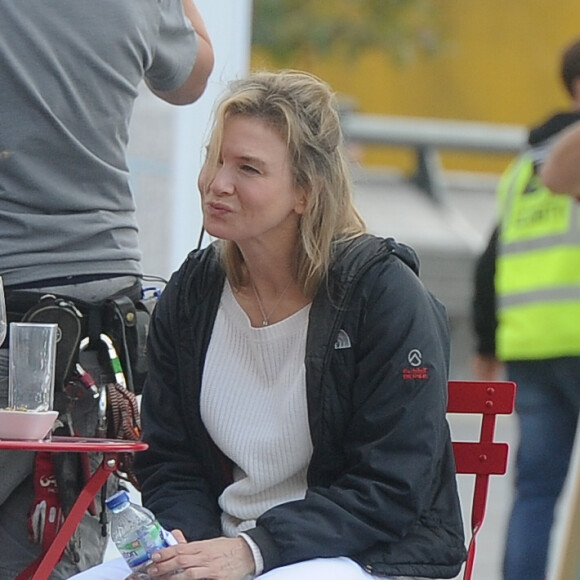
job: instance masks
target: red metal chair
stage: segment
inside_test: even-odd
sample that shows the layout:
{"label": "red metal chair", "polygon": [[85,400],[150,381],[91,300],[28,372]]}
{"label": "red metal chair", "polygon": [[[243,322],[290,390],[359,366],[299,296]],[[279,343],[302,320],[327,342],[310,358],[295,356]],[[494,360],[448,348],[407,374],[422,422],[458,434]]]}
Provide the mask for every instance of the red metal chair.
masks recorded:
{"label": "red metal chair", "polygon": [[475,474],[474,491],[471,512],[471,536],[462,580],[471,580],[476,548],[476,536],[483,522],[487,500],[489,475],[502,475],[506,473],[508,456],[508,444],[494,442],[496,418],[498,414],[510,415],[514,408],[516,386],[514,382],[502,381],[449,381],[449,395],[447,413],[481,414],[481,424],[479,440],[474,442],[453,441],[453,445],[457,474]]}

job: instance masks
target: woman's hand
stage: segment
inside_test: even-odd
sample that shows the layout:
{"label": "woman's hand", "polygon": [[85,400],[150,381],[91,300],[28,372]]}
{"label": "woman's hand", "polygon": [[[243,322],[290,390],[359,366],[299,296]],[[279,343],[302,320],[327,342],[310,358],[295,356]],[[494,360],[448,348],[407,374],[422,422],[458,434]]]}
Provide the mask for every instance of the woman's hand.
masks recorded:
{"label": "woman's hand", "polygon": [[[197,579],[212,580],[239,580],[254,572],[254,562],[252,553],[246,542],[241,538],[228,538],[222,537],[214,539],[187,543],[183,535],[179,530],[171,532],[179,544],[155,552],[152,557],[154,563],[146,571],[155,578],[163,578],[166,574],[173,580]],[[169,575],[179,570],[177,574]]]}

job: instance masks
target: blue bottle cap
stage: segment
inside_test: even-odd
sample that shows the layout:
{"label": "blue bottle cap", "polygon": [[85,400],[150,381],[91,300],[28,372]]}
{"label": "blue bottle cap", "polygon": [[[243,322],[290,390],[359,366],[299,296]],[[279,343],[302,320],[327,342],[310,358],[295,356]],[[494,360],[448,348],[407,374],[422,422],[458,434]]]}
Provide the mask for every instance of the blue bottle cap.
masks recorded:
{"label": "blue bottle cap", "polygon": [[105,500],[105,503],[108,509],[112,510],[124,504],[129,502],[129,496],[126,490],[120,490]]}

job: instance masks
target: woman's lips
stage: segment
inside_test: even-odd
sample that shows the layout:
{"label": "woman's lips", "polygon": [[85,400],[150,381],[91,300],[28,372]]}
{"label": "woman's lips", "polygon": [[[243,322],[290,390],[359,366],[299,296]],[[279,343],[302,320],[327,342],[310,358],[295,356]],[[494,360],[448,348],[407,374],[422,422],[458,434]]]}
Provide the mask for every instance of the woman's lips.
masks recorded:
{"label": "woman's lips", "polygon": [[206,204],[210,212],[215,215],[223,215],[233,212],[232,208],[228,205],[220,202],[210,202]]}

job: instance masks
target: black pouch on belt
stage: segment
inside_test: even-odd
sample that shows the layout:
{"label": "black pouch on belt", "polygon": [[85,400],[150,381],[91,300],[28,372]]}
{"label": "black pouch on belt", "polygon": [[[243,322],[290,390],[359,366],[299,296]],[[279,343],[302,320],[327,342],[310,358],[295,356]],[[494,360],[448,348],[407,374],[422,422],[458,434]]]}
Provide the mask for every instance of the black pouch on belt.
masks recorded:
{"label": "black pouch on belt", "polygon": [[146,345],[150,319],[157,297],[143,299],[135,301],[126,296],[108,299],[105,303],[103,322],[104,331],[110,336],[120,357],[121,363],[127,382],[128,388],[136,394],[141,393],[147,373],[147,360]]}
{"label": "black pouch on belt", "polygon": [[31,308],[24,314],[22,321],[32,323],[56,323],[58,327],[55,367],[55,391],[60,393],[70,379],[78,361],[80,343],[82,331],[82,320],[83,316],[73,303],[65,299],[48,294],[41,297],[37,304]]}

